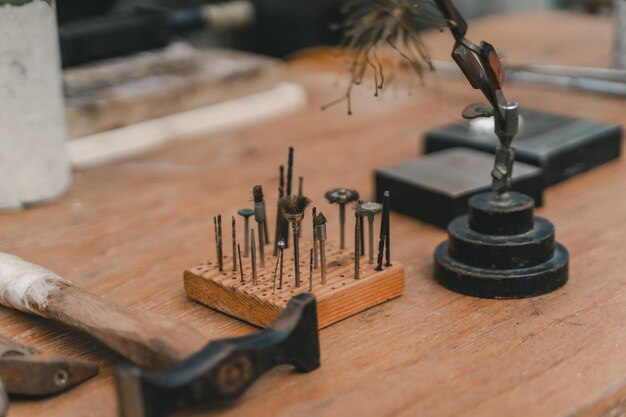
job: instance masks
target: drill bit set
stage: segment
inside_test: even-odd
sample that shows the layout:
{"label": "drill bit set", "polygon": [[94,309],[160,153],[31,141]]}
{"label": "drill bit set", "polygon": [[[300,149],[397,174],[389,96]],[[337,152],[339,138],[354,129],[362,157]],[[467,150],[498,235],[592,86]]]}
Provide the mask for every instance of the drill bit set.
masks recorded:
{"label": "drill bit set", "polygon": [[[220,214],[214,217],[215,256],[200,265],[184,272],[185,293],[192,299],[215,309],[262,327],[270,326],[285,308],[289,299],[298,293],[313,292],[318,300],[318,319],[320,329],[371,307],[401,295],[404,288],[404,268],[397,262],[391,263],[389,210],[390,194],[385,192],[383,203],[360,201],[358,191],[344,188],[332,189],[325,194],[326,202],[339,205],[339,220],[336,234],[326,229],[335,227],[317,206],[311,208],[313,201],[303,194],[303,177],[298,178],[297,194],[292,192],[294,150],[290,147],[286,182],[284,177],[285,169],[281,165],[276,212],[274,242],[269,242],[267,208],[262,186],[257,184],[252,188],[253,208],[242,208],[236,213],[243,218],[243,230],[236,230],[237,224],[233,216],[231,224],[231,238],[232,254],[224,253],[223,231]],[[346,243],[346,228],[351,228],[346,212],[348,207],[354,214],[354,246]],[[377,255],[374,240],[377,216],[380,217],[380,235]],[[243,245],[236,240],[238,235],[243,237]],[[268,250],[267,245],[273,245],[273,250]],[[338,237],[338,243],[329,237]],[[250,223],[252,216],[255,224]]]}

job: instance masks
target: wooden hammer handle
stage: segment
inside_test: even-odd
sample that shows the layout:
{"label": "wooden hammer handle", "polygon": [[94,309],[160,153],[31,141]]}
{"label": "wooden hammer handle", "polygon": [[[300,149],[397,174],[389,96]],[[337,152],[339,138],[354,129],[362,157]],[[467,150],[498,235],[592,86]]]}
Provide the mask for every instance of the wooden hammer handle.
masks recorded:
{"label": "wooden hammer handle", "polygon": [[171,366],[201,349],[205,343],[203,336],[197,331],[183,323],[148,313],[136,311],[114,304],[94,295],[73,287],[70,282],[44,268],[12,255],[0,253],[0,303],[7,306],[55,320],[83,331],[95,337],[138,365],[152,369],[161,369]]}
{"label": "wooden hammer handle", "polygon": [[45,309],[38,313],[43,316],[81,330],[98,339],[139,366],[151,369],[165,369],[190,356],[202,348],[206,343],[206,339],[196,330],[182,323],[154,314],[136,311],[112,303],[78,288],[69,286],[51,296]]}

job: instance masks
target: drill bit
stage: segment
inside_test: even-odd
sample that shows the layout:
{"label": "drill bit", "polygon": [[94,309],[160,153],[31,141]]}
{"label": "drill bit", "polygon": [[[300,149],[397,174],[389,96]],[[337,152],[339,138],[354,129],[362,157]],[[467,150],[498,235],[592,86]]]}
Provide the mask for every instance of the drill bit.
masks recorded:
{"label": "drill bit", "polygon": [[299,179],[298,196],[302,196],[303,194],[303,177],[301,176],[300,175]]}
{"label": "drill bit", "polygon": [[215,243],[216,255],[216,259],[219,258],[218,239],[217,220],[217,216],[213,216],[214,226]]}
{"label": "drill bit", "polygon": [[250,232],[249,227],[249,217],[254,214],[254,210],[249,208],[243,208],[238,210],[238,214],[244,218],[244,232],[245,236],[244,243],[244,257],[248,257],[250,251],[249,244],[250,240],[249,235]]}
{"label": "drill bit", "polygon": [[251,240],[251,253],[252,275],[252,281],[254,286],[258,285],[257,284],[257,279],[256,258],[256,246],[255,241],[254,230],[252,227]]}
{"label": "drill bit", "polygon": [[[366,215],[368,219],[369,233],[368,241],[369,239],[369,264],[374,264],[374,219],[376,215],[382,211],[383,205],[379,203],[373,202],[362,202],[359,206],[358,210],[362,213],[361,219]],[[361,233],[364,237],[364,230],[362,226]],[[363,238],[361,241],[363,245]]]}
{"label": "drill bit", "polygon": [[[282,215],[280,204],[277,204],[277,210],[275,226],[275,231],[274,248],[273,255],[276,256],[278,255],[278,241],[283,238],[282,233],[282,226],[285,220]],[[284,196],[285,189],[284,191],[284,166],[280,164],[279,169],[279,178],[278,201]]]}
{"label": "drill bit", "polygon": [[311,248],[310,252],[310,256],[309,275],[309,292],[312,292],[313,290],[313,248]]}
{"label": "drill bit", "polygon": [[[387,223],[389,219],[388,215],[385,215],[385,204],[383,204],[383,210],[380,228],[379,241],[377,261],[377,266],[375,269],[378,271],[382,271],[384,251],[385,251],[385,245],[388,241],[387,236],[387,227],[386,223]],[[383,196],[388,198],[389,193],[388,191],[385,191]],[[383,200],[383,202],[385,201],[385,197]]]}
{"label": "drill bit", "polygon": [[386,261],[385,266],[387,267],[392,265],[390,259],[390,192],[385,190],[383,200],[383,211],[382,215],[385,219],[386,232],[385,235],[385,249],[386,247],[385,256]]}
{"label": "drill bit", "polygon": [[222,230],[222,220],[221,215],[217,215],[217,239],[218,265],[219,271],[223,271],[223,253]]}
{"label": "drill bit", "polygon": [[264,236],[265,209],[263,199],[263,193],[262,188],[259,184],[253,187],[254,207],[254,211],[255,219],[257,223],[258,239],[259,246],[260,264],[261,268],[265,267],[264,245],[265,241]]}
{"label": "drill bit", "polygon": [[359,217],[361,217],[358,209],[355,212],[355,236],[354,259],[354,279],[357,280],[360,278],[360,251],[361,233]]}
{"label": "drill bit", "polygon": [[276,263],[274,272],[273,277],[273,292],[271,293],[275,294],[276,288],[277,277],[277,273],[279,265],[280,260],[280,256],[276,256]]}
{"label": "drill bit", "polygon": [[241,278],[241,283],[244,284],[245,282],[244,276],[243,267],[241,256],[241,251],[240,246],[241,245],[237,244],[237,249],[239,261],[239,265]]}
{"label": "drill bit", "polygon": [[309,205],[311,200],[305,196],[288,196],[283,197],[280,202],[285,218],[290,222],[292,226],[294,242],[293,241],[294,251],[295,275],[296,283],[296,287],[300,287],[301,280],[300,279],[299,245],[298,239],[300,224],[304,216],[305,209]]}
{"label": "drill bit", "polygon": [[318,255],[317,240],[317,236],[315,224],[317,215],[316,207],[313,207],[312,212],[312,224],[313,246],[313,266],[316,270],[319,266]]}
{"label": "drill bit", "polygon": [[[361,232],[360,237],[360,255],[363,256],[365,255],[365,243],[364,236],[365,236],[364,229],[365,231],[364,224],[364,218],[362,214],[359,216],[360,228]],[[356,204],[356,210],[358,211],[360,206],[363,201],[362,200],[358,200]]]}
{"label": "drill bit", "polygon": [[236,238],[236,223],[235,216],[232,216],[232,256],[233,266],[232,271],[235,272],[237,271],[237,265]]}
{"label": "drill bit", "polygon": [[326,225],[327,221],[322,212],[320,212],[315,221],[316,236],[319,243],[319,250],[321,270],[322,284],[326,286],[326,264],[325,251],[326,229]]}
{"label": "drill bit", "polygon": [[[287,174],[286,196],[291,196],[292,194],[293,166],[294,162],[294,147],[289,147]],[[286,249],[289,245],[289,223],[284,216],[284,211],[283,213],[283,219],[282,223],[283,227],[282,232],[282,237],[284,240]]]}
{"label": "drill bit", "polygon": [[357,201],[359,198],[359,194],[357,191],[343,188],[337,188],[327,192],[325,196],[330,204],[337,203],[339,206],[340,237],[340,248],[341,250],[345,249],[345,205]]}

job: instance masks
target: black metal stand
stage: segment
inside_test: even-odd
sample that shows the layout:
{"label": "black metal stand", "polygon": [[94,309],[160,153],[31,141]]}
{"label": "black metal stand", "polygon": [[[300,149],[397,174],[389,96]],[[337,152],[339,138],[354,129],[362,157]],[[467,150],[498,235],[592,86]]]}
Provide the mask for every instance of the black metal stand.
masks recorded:
{"label": "black metal stand", "polygon": [[564,285],[568,278],[568,253],[565,247],[554,241],[554,227],[550,221],[540,217],[534,217],[534,204],[533,199],[524,194],[509,191],[510,199],[499,201],[493,191],[474,195],[469,202],[469,214],[458,217],[448,225],[448,241],[440,243],[435,252],[435,279],[445,287],[459,293],[485,298],[520,298],[536,296],[550,292]]}

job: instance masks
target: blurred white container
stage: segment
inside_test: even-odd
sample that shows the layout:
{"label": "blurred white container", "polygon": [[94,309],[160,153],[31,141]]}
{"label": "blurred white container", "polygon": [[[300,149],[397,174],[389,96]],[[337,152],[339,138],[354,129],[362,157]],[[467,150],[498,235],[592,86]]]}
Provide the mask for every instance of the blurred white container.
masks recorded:
{"label": "blurred white container", "polygon": [[626,0],[614,0],[614,21],[615,38],[614,61],[615,68],[626,70]]}
{"label": "blurred white container", "polygon": [[14,209],[55,198],[65,191],[71,183],[71,172],[66,151],[66,129],[62,94],[61,75],[57,29],[54,1],[36,0],[0,0],[0,209]]}

